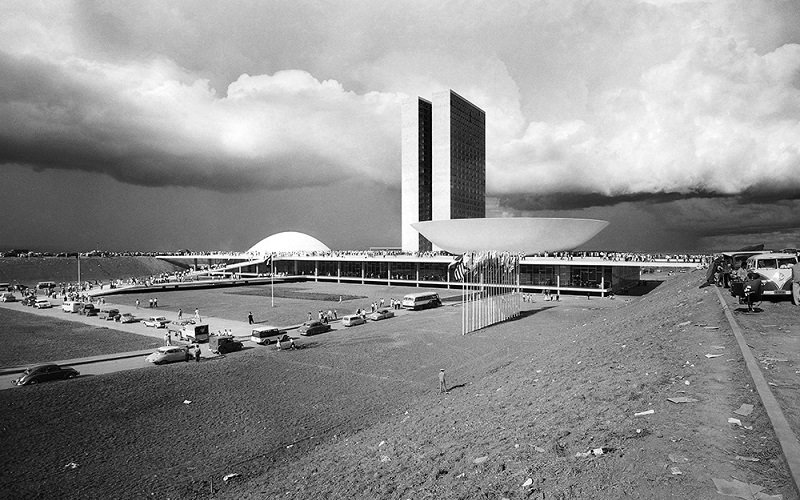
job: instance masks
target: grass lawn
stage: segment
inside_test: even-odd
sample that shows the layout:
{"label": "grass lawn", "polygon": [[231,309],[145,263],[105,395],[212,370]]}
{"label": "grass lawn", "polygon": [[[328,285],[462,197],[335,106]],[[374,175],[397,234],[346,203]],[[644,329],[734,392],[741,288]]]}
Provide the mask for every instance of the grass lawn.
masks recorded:
{"label": "grass lawn", "polygon": [[0,330],[3,340],[3,349],[0,349],[0,366],[7,367],[25,365],[39,362],[79,358],[97,355],[146,349],[161,345],[160,339],[118,331],[104,327],[97,327],[75,322],[59,320],[0,307]]}

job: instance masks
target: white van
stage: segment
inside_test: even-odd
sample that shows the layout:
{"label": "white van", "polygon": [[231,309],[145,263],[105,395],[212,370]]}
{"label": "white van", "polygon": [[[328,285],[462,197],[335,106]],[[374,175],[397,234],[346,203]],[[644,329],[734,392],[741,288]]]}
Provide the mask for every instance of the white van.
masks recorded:
{"label": "white van", "polygon": [[757,275],[761,280],[761,294],[765,296],[791,296],[792,274],[792,267],[798,262],[797,255],[788,253],[766,253],[749,257],[746,262],[746,268],[750,276]]}
{"label": "white van", "polygon": [[260,345],[267,345],[271,343],[274,343],[279,336],[286,333],[286,331],[274,326],[260,326],[252,330],[251,337],[251,341]]}
{"label": "white van", "polygon": [[62,305],[62,309],[64,312],[73,313],[79,312],[82,306],[82,303],[78,301],[65,301]]}
{"label": "white van", "polygon": [[346,327],[356,326],[358,325],[365,324],[366,320],[362,316],[357,314],[342,316],[342,325]]}
{"label": "white van", "polygon": [[408,294],[403,297],[402,303],[402,307],[413,310],[438,307],[441,306],[441,301],[437,292],[422,292],[420,293]]}

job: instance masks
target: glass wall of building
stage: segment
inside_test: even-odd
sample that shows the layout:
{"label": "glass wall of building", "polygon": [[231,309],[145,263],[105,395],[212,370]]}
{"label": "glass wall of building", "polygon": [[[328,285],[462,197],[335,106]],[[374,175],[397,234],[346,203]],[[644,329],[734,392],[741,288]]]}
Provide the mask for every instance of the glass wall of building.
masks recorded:
{"label": "glass wall of building", "polygon": [[422,281],[447,281],[447,273],[448,263],[419,263],[419,279]]}
{"label": "glass wall of building", "polygon": [[297,274],[300,275],[311,276],[315,275],[315,261],[303,260],[298,260],[297,263]]}
{"label": "glass wall of building", "polygon": [[318,276],[335,277],[337,276],[339,261],[318,261],[317,266],[318,272]]}
{"label": "glass wall of building", "polygon": [[391,271],[391,280],[416,280],[416,265],[412,262],[392,262],[390,267]]}
{"label": "glass wall of building", "polygon": [[341,264],[341,277],[360,278],[362,277],[362,262],[342,261]]}
{"label": "glass wall of building", "polygon": [[365,267],[365,278],[372,279],[384,279],[384,280],[388,278],[388,263],[383,261],[368,261],[364,263]]}

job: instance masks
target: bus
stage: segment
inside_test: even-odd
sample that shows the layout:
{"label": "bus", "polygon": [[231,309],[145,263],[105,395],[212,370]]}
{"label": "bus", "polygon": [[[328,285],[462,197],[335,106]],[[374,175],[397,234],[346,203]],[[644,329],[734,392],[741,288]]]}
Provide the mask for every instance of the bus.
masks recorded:
{"label": "bus", "polygon": [[402,302],[402,306],[407,309],[415,310],[428,308],[432,308],[441,306],[441,301],[437,292],[422,292],[420,293],[408,294],[403,297]]}

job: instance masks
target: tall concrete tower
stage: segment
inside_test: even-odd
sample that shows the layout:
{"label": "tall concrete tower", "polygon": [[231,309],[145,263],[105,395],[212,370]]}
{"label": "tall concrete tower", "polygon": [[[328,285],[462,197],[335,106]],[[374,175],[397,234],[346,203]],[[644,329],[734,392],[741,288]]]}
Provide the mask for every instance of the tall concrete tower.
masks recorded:
{"label": "tall concrete tower", "polygon": [[408,99],[402,107],[402,249],[409,252],[435,249],[428,240],[417,233],[409,224],[416,222],[431,220],[485,217],[485,112],[456,93],[451,90],[434,93],[432,103],[422,98]]}

